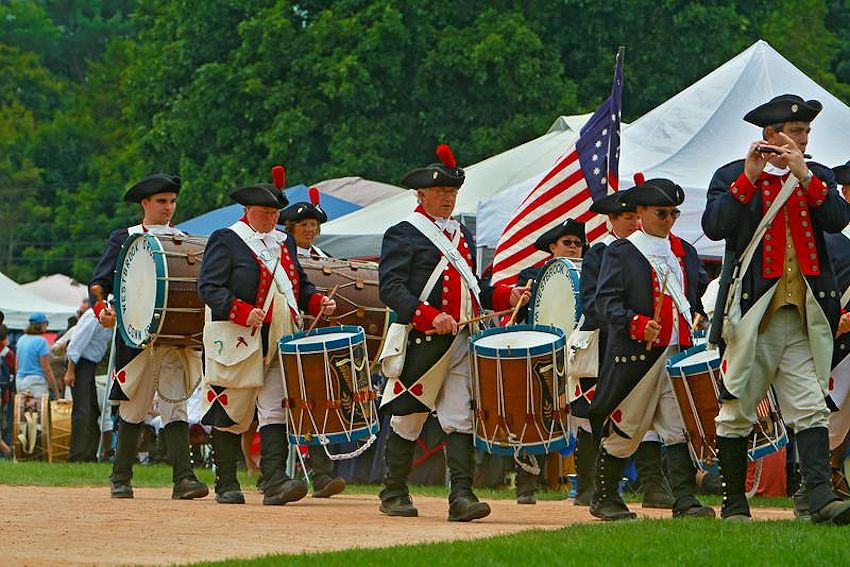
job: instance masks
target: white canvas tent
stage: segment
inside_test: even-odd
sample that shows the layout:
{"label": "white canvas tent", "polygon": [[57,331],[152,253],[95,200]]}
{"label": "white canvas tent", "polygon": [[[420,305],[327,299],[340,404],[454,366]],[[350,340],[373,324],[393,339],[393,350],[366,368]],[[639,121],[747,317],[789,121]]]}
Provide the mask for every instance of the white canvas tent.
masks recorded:
{"label": "white canvas tent", "polygon": [[0,309],[5,315],[4,324],[10,329],[25,329],[30,315],[35,312],[44,312],[50,320],[49,329],[58,331],[65,330],[68,318],[74,315],[79,302],[72,306],[48,300],[26,289],[0,272]]}
{"label": "white canvas tent", "polygon": [[[497,155],[465,168],[466,180],[458,195],[455,215],[463,217],[474,217],[481,200],[531,178],[542,176],[575,138],[578,131],[590,115],[559,117],[544,135]],[[407,191],[323,225],[318,243],[329,254],[339,257],[379,256],[382,237],[386,229],[404,219],[416,206],[415,191]]]}
{"label": "white canvas tent", "polygon": [[[705,205],[707,188],[715,170],[726,163],[743,158],[751,142],[762,137],[759,129],[743,121],[743,116],[751,109],[779,94],[794,93],[806,99],[818,99],[824,108],[812,125],[812,133],[807,150],[814,160],[831,167],[846,162],[850,154],[847,142],[850,129],[850,108],[809,78],[764,41],[758,42],[693,85],[646,114],[623,130],[620,169],[620,187],[631,187],[633,172],[642,171],[647,178],[666,177],[674,180],[684,188],[687,199],[681,208],[683,212],[673,231],[693,244],[703,256],[722,256],[724,243],[709,241],[702,233],[700,221]],[[530,181],[481,203],[478,215],[478,245],[493,247],[516,206],[535,185]]]}
{"label": "white canvas tent", "polygon": [[356,204],[362,207],[366,207],[406,191],[403,188],[359,177],[341,177],[322,181],[312,185],[318,189],[321,195],[330,195]]}
{"label": "white canvas tent", "polygon": [[82,300],[88,298],[88,290],[86,286],[63,274],[54,274],[40,278],[32,282],[21,284],[21,287],[42,297],[51,301],[72,307],[76,310],[79,306]]}

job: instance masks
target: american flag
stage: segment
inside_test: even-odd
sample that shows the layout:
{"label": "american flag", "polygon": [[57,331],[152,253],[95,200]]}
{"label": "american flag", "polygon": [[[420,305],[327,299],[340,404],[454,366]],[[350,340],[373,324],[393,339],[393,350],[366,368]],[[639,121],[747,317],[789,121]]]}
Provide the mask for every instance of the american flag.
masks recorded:
{"label": "american flag", "polygon": [[576,142],[526,197],[506,227],[497,245],[493,267],[493,283],[513,284],[522,269],[538,264],[547,258],[547,254],[536,249],[533,244],[541,234],[570,218],[585,222],[588,242],[592,244],[606,234],[606,217],[589,211],[591,203],[618,189],[618,164],[619,160],[622,81],[622,61],[624,49],[620,48],[616,56],[614,80],[610,97],[604,101],[581,130]]}

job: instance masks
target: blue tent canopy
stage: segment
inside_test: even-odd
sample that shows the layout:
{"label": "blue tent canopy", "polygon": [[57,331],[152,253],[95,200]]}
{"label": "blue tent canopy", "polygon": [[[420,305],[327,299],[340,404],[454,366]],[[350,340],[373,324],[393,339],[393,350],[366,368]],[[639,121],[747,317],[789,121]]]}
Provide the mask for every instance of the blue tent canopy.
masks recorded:
{"label": "blue tent canopy", "polygon": [[[189,234],[200,236],[208,236],[215,230],[229,226],[235,222],[242,216],[243,206],[237,203],[208,212],[178,224],[177,227]],[[330,221],[362,208],[358,205],[330,195],[322,194],[320,203],[321,207],[327,214]],[[297,185],[285,189],[285,193],[290,203],[301,202],[309,202],[308,186],[302,185]]]}

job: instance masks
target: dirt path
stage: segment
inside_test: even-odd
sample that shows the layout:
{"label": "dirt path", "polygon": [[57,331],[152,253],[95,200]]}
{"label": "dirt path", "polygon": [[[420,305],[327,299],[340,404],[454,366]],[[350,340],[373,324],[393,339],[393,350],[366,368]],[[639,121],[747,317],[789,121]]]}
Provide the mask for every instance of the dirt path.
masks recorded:
{"label": "dirt path", "polygon": [[[535,506],[520,506],[509,500],[490,501],[494,513],[484,520],[466,524],[446,522],[447,504],[443,498],[417,497],[415,501],[420,511],[420,518],[389,518],[378,513],[376,495],[344,495],[328,500],[307,499],[284,507],[263,507],[260,494],[246,492],[246,506],[218,506],[211,497],[198,501],[171,501],[170,490],[137,488],[135,500],[110,500],[107,488],[68,488],[0,486],[0,541],[6,542],[0,561],[3,565],[160,564],[253,557],[268,554],[324,551],[360,547],[380,547],[445,540],[473,539],[537,528],[556,529],[572,523],[593,521],[587,510],[563,501],[540,502]],[[755,509],[757,519],[782,519],[794,516],[789,510]],[[633,508],[643,517],[667,517],[670,512]]]}

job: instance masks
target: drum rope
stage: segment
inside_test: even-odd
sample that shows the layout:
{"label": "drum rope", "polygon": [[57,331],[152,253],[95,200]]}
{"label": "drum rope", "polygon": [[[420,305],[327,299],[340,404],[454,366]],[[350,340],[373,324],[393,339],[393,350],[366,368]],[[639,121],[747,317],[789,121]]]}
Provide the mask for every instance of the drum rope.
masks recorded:
{"label": "drum rope", "polygon": [[[150,352],[154,382],[154,387],[156,392],[160,399],[168,403],[175,404],[181,403],[187,401],[193,394],[200,384],[202,379],[202,373],[190,388],[186,388],[185,397],[175,398],[171,398],[163,393],[160,389],[160,379],[161,359],[156,356],[156,348],[151,343]],[[189,369],[184,359],[179,357],[183,368],[184,386],[188,386],[188,379]]]}
{"label": "drum rope", "polygon": [[[703,440],[707,439],[705,433],[693,396],[687,376],[685,375],[683,367],[679,367],[679,371],[682,379],[683,388],[690,406],[699,435]],[[709,364],[708,369],[710,379],[714,385],[715,383],[714,371]],[[712,461],[716,456],[716,448],[711,448],[713,454]]]}

